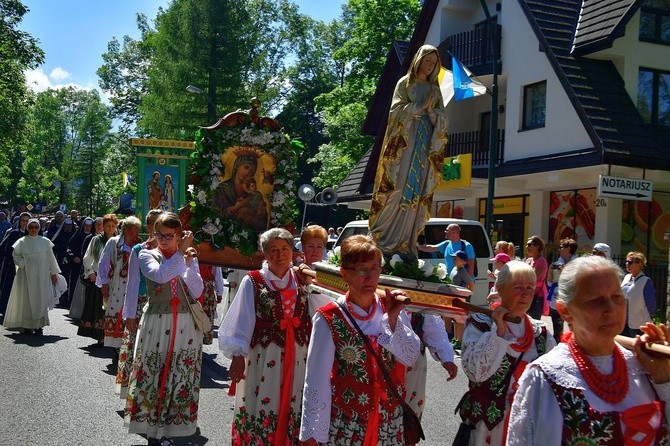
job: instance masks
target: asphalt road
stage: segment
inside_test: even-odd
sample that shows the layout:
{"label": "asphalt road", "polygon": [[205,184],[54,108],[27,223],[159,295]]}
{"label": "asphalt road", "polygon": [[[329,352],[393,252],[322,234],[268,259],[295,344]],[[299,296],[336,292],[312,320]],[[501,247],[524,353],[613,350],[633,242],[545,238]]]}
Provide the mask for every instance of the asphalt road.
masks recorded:
{"label": "asphalt road", "polygon": [[[4,398],[0,414],[0,445],[14,446],[51,445],[112,445],[117,446],[146,445],[146,439],[136,434],[129,434],[123,425],[123,402],[113,394],[116,369],[112,348],[90,348],[94,340],[76,336],[76,328],[66,316],[67,311],[57,309],[50,312],[51,325],[45,328],[43,337],[23,335],[0,328],[0,394]],[[227,368],[229,361],[219,354],[215,340],[214,345],[204,347],[198,431],[194,436],[175,439],[175,445],[229,445],[234,398],[227,395],[229,383]],[[438,363],[429,358],[427,400],[422,423],[427,438],[423,445],[450,445],[460,421],[454,414],[454,408],[467,387],[467,381],[461,370],[455,380],[446,382],[446,373]]]}

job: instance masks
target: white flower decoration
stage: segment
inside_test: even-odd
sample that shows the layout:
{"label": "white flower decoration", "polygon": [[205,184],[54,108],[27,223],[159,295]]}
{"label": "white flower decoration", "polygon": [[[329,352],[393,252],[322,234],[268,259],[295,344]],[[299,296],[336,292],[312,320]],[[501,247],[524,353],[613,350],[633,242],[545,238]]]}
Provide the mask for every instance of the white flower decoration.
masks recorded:
{"label": "white flower decoration", "polygon": [[447,276],[447,274],[446,265],[443,263],[439,263],[436,269],[436,273],[438,277],[440,280],[444,280]]}
{"label": "white flower decoration", "polygon": [[392,267],[395,267],[396,264],[400,262],[400,263],[404,263],[399,254],[394,254],[390,260],[390,263]]}

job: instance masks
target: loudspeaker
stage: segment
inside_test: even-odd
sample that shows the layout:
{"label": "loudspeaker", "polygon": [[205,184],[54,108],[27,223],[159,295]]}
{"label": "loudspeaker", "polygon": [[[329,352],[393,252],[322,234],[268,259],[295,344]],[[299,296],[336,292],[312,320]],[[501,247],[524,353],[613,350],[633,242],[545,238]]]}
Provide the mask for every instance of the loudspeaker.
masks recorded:
{"label": "loudspeaker", "polygon": [[321,202],[326,205],[332,205],[336,203],[338,197],[337,193],[334,188],[329,187],[322,190],[321,195]]}
{"label": "loudspeaker", "polygon": [[315,197],[316,193],[315,189],[310,185],[308,184],[304,184],[299,187],[298,191],[298,195],[301,200],[305,202],[309,202],[310,201]]}

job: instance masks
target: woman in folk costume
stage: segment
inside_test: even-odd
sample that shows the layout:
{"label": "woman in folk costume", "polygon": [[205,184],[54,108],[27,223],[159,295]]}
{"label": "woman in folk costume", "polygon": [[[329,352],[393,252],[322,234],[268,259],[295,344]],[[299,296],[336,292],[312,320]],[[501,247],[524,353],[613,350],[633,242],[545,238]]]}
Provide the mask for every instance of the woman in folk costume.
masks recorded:
{"label": "woman in folk costume", "polygon": [[386,257],[398,253],[405,259],[415,260],[417,256],[417,238],[430,216],[433,191],[441,180],[444,148],[447,142],[447,116],[437,79],[441,66],[437,49],[430,45],[424,45],[416,53],[407,74],[400,79],[396,85],[388,119],[388,123],[377,170],[369,220],[371,234]]}
{"label": "woman in folk costume", "polygon": [[[613,340],[626,323],[626,299],[620,285],[621,269],[608,259],[597,256],[588,256],[575,259],[566,264],[561,273],[558,286],[557,310],[572,330],[570,338],[546,355],[533,362],[522,375],[512,408],[509,427],[508,445],[534,445],[553,446],[573,444],[594,445],[628,445],[643,446],[668,444],[668,418],[670,414],[670,360],[650,357],[641,351],[641,339],[636,339],[635,352],[627,351]],[[651,324],[643,326],[645,331],[653,333],[656,328]]]}
{"label": "woman in folk costume", "polygon": [[242,279],[237,293],[222,323],[218,333],[219,345],[225,356],[232,359],[229,371],[230,378],[236,385],[236,399],[232,430],[232,445],[269,444],[281,446],[298,444],[298,438],[305,367],[311,324],[308,310],[306,293],[303,287],[299,287],[292,269],[293,235],[285,229],[273,228],[260,235],[260,245],[266,260],[260,270],[252,271]]}
{"label": "woman in folk costume", "polygon": [[[468,444],[472,446],[487,445],[499,446],[505,444],[507,419],[519,376],[527,364],[555,346],[555,340],[548,332],[544,323],[525,314],[533,301],[536,279],[532,266],[520,261],[510,261],[501,268],[495,285],[501,301],[490,317],[481,313],[473,313],[467,318],[462,345],[462,367],[469,380],[469,389],[458,404],[457,408],[463,421],[458,435],[470,433],[469,442],[462,440],[456,444]],[[521,322],[511,322],[504,319],[506,315],[519,318]]]}
{"label": "woman in folk costume", "polygon": [[84,277],[92,283],[92,286],[88,286],[85,291],[85,300],[77,335],[88,337],[98,340],[98,346],[102,346],[104,341],[104,318],[105,314],[102,291],[96,284],[101,255],[104,248],[108,240],[115,235],[118,224],[118,218],[113,214],[106,214],[102,219],[103,231],[92,238],[83,259]]}
{"label": "woman in folk costume", "polygon": [[190,436],[196,433],[202,359],[202,333],[195,324],[188,305],[203,292],[203,286],[196,257],[197,251],[192,247],[193,235],[190,231],[183,231],[178,217],[175,213],[165,212],[159,216],[155,223],[154,232],[158,245],[157,249],[142,249],[139,253],[138,261],[141,273],[146,279],[148,302],[138,326],[132,371],[129,384],[124,421],[129,428],[129,432],[146,434],[150,445],[173,445],[172,437]]}
{"label": "woman in folk costume", "polygon": [[203,280],[204,290],[200,300],[204,311],[212,324],[212,328],[207,332],[203,333],[203,344],[210,345],[213,343],[214,319],[216,308],[222,299],[224,288],[223,276],[221,268],[210,265],[200,264],[200,274]]}
{"label": "woman in folk costume", "polygon": [[[346,239],[341,246],[341,275],[350,288],[346,295],[318,310],[314,318],[307,362],[303,402],[303,411],[300,438],[306,446],[314,446],[318,444],[339,445],[404,445],[403,408],[391,388],[398,389],[401,397],[404,390],[405,366],[412,366],[419,356],[420,340],[412,330],[409,317],[395,297],[400,291],[388,292],[383,298],[375,294],[381,269],[382,253],[370,236],[356,235]],[[387,370],[391,382],[387,381],[370,349],[374,348]],[[367,346],[355,325],[359,327],[369,340],[372,347]]]}
{"label": "woman in folk costume", "polygon": [[427,349],[435,360],[441,363],[448,376],[446,381],[450,381],[456,377],[458,368],[454,361],[454,350],[445,327],[445,323],[441,316],[433,314],[426,314],[418,312],[409,313],[413,330],[419,337],[421,344],[420,356],[415,363],[406,369],[405,385],[406,391],[405,400],[420,418],[425,407],[426,395],[427,365]]}
{"label": "woman in folk costume", "polygon": [[149,237],[147,241],[138,243],[133,247],[130,255],[128,271],[128,281],[122,309],[122,315],[125,325],[121,348],[120,349],[117,370],[115,394],[119,395],[121,399],[126,399],[129,380],[132,368],[136,333],[136,321],[140,320],[147,300],[147,292],[146,281],[140,270],[138,256],[141,249],[154,249],[158,245],[154,236],[154,225],[158,217],[163,211],[156,209],[148,211],[146,218],[146,226]]}
{"label": "woman in folk costume", "polygon": [[[85,274],[84,267],[84,258],[88,249],[88,247],[95,236],[102,233],[102,217],[97,217],[91,221],[93,221],[93,226],[90,233],[84,238],[79,255],[81,258],[81,272],[74,289],[74,293],[72,296],[72,301],[70,304],[70,311],[67,316],[78,324],[81,318],[81,314],[84,309],[84,298],[86,291],[87,283],[91,283]],[[82,227],[86,227],[86,218]],[[95,286],[94,282],[92,285]]]}
{"label": "woman in folk costume", "polygon": [[104,326],[104,345],[109,347],[120,348],[122,344],[124,329],[124,324],[122,316],[122,310],[127,286],[130,256],[133,247],[140,241],[139,236],[141,221],[133,215],[123,220],[121,226],[121,235],[110,238],[105,245],[99,263],[99,269],[96,284],[101,287],[105,309]]}
{"label": "woman in folk costume", "polygon": [[33,218],[27,224],[27,235],[14,242],[12,255],[17,268],[3,323],[6,329],[21,329],[41,335],[44,326],[49,325],[48,310],[53,299],[54,293],[52,286],[55,285],[60,270],[52,249],[54,245],[50,240],[39,235],[40,226],[38,220]]}

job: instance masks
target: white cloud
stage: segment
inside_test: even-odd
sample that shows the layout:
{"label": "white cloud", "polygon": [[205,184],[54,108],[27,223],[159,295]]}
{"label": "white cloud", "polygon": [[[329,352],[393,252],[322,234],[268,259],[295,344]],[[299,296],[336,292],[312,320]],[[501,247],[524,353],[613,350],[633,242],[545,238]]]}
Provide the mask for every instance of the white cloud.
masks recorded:
{"label": "white cloud", "polygon": [[50,78],[57,81],[61,81],[70,78],[70,73],[60,67],[57,67],[53,69],[49,75]]}
{"label": "white cloud", "polygon": [[86,86],[74,83],[73,82],[63,83],[63,81],[71,77],[67,71],[59,67],[53,69],[49,75],[46,74],[42,68],[39,68],[25,71],[26,85],[36,93],[44,91],[50,88],[53,89],[57,89],[66,88],[71,86],[77,89],[89,91],[94,89],[95,87],[91,85]]}

